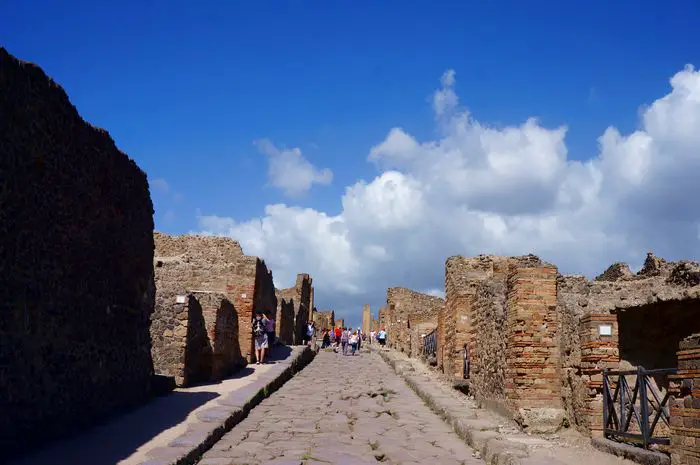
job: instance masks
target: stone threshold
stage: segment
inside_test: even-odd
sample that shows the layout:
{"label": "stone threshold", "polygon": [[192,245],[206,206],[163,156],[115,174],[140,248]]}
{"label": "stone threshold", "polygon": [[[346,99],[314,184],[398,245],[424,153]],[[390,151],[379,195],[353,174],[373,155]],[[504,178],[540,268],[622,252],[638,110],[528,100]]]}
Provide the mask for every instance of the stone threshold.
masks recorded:
{"label": "stone threshold", "polygon": [[633,461],[642,465],[671,465],[671,458],[667,455],[660,452],[652,451],[648,450],[628,444],[617,442],[603,438],[593,438],[591,441],[592,445],[597,449],[610,454]]}
{"label": "stone threshold", "polygon": [[197,463],[205,452],[248,415],[250,411],[264,399],[274,392],[312,361],[317,353],[309,347],[295,347],[287,359],[279,361],[266,372],[253,382],[227,395],[215,400],[212,407],[203,410],[197,414],[197,421],[188,424],[187,430],[164,447],[158,447],[151,450],[146,454],[148,458],[138,465],[191,465]]}

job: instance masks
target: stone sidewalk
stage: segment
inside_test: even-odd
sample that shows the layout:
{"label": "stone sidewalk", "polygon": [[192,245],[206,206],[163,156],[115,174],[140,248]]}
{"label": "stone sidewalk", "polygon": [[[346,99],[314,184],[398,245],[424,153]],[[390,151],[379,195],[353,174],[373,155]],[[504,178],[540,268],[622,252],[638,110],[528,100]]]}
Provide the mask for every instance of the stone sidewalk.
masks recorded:
{"label": "stone sidewalk", "polygon": [[310,365],[252,411],[249,416],[205,453],[198,465],[301,465],[343,464],[354,465],[372,464],[399,465],[433,464],[438,465],[483,465],[483,461],[474,457],[474,451],[461,440],[450,427],[437,417],[390,367],[376,354],[363,352],[356,356],[344,356],[334,352],[321,351]]}
{"label": "stone sidewalk", "polygon": [[271,364],[250,365],[231,377],[221,382],[179,389],[166,396],[157,398],[135,410],[115,418],[74,438],[56,443],[29,456],[21,458],[9,465],[39,465],[65,463],[76,465],[163,465],[195,463],[202,453],[247,415],[249,411],[271,392],[277,389],[312,359],[315,354],[307,347],[283,347],[275,347]]}
{"label": "stone sidewalk", "polygon": [[405,354],[389,349],[381,349],[377,346],[372,346],[372,351],[380,355],[430,407],[436,413],[463,439],[483,457],[487,464],[530,465],[637,465],[633,462],[599,451],[591,446],[590,439],[571,429],[556,435],[545,436],[522,433],[513,422],[489,410],[479,408],[475,402],[453,388],[419,360],[408,358]]}

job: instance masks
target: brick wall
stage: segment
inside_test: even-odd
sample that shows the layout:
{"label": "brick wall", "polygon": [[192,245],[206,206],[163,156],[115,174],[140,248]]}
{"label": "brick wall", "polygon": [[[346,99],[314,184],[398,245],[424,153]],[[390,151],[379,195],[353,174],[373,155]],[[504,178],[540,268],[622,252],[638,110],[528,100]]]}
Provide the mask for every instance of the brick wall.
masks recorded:
{"label": "brick wall", "polygon": [[506,395],[513,410],[517,412],[516,418],[523,426],[530,427],[542,421],[542,417],[538,412],[562,409],[551,419],[552,425],[536,425],[537,428],[558,428],[563,420],[564,412],[560,397],[560,384],[561,368],[560,363],[556,303],[557,305],[557,269],[553,266],[546,265],[535,267],[518,267],[509,277],[506,330],[507,345],[506,354]]}
{"label": "brick wall", "polygon": [[680,342],[677,354],[678,360],[678,372],[676,378],[679,384],[678,389],[669,401],[671,429],[671,456],[673,465],[700,465],[700,334],[696,334],[686,338]]}
{"label": "brick wall", "polygon": [[16,59],[0,47],[0,170],[2,181],[0,192],[0,370],[0,445],[5,460],[14,453],[88,425],[142,401],[150,395],[150,381],[153,373],[148,326],[154,303],[153,267],[153,209],[145,173],[117,147],[106,131],[84,122],[64,91],[37,66]]}
{"label": "brick wall", "polygon": [[[302,340],[307,322],[312,320],[312,302],[313,294],[312,279],[307,273],[301,273],[297,275],[295,287],[278,290],[276,292],[278,296],[277,318],[280,320],[278,333],[282,342],[289,345],[298,344],[302,344]],[[291,320],[291,328],[288,326],[289,322],[289,308],[293,309],[293,316]],[[282,301],[278,300],[281,296]]]}

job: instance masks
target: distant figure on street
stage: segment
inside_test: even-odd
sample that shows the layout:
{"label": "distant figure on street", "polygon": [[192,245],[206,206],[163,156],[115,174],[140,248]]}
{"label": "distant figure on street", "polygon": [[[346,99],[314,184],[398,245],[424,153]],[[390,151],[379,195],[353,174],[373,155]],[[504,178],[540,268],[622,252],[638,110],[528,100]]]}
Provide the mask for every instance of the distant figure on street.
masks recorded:
{"label": "distant figure on street", "polygon": [[308,346],[313,337],[315,328],[313,322],[309,321],[306,326],[305,331],[303,337],[303,344]]}
{"label": "distant figure on street", "polygon": [[275,321],[274,316],[272,312],[268,312],[266,316],[267,316],[266,330],[268,337],[268,353],[271,353],[272,348],[275,342]]}
{"label": "distant figure on street", "polygon": [[373,340],[376,338],[376,332],[373,330],[370,331],[369,344],[371,345]]}
{"label": "distant figure on street", "polygon": [[381,328],[377,335],[377,340],[380,345],[381,346],[385,346],[386,342],[386,333],[384,329],[385,328]]}
{"label": "distant figure on street", "polygon": [[336,327],[334,332],[336,347],[339,347],[341,343],[342,331],[343,330],[339,327]]}
{"label": "distant figure on street", "polygon": [[342,353],[343,355],[347,355],[347,348],[349,336],[347,327],[344,327],[341,334],[341,341],[340,339],[342,349]]}
{"label": "distant figure on street", "polygon": [[331,342],[330,331],[326,328],[325,327],[323,331],[322,348],[326,348],[330,346]]}
{"label": "distant figure on street", "polygon": [[264,363],[265,352],[268,347],[267,321],[268,321],[267,317],[261,312],[258,312],[253,321],[253,333],[255,345],[256,359],[256,364]]}
{"label": "distant figure on street", "polygon": [[351,349],[351,355],[354,356],[358,348],[359,342],[359,336],[357,331],[354,331],[349,337],[349,342]]}

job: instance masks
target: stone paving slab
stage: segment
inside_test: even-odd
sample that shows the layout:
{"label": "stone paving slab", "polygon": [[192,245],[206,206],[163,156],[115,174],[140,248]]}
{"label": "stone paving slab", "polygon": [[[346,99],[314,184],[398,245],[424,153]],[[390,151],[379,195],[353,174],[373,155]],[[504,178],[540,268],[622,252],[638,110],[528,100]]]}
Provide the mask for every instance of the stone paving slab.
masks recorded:
{"label": "stone paving slab", "polygon": [[419,360],[409,359],[406,355],[390,349],[372,346],[371,350],[376,353],[405,380],[406,384],[438,415],[454,429],[455,433],[474,449],[490,465],[587,465],[593,463],[597,465],[632,465],[632,462],[603,453],[590,447],[579,448],[558,446],[540,437],[525,434],[506,424],[507,420],[469,403],[456,400],[461,395],[453,389],[447,389],[435,379],[435,374],[431,373]]}
{"label": "stone paving slab", "polygon": [[365,464],[406,465],[424,464],[445,465],[483,465],[483,461],[475,457],[475,452],[460,439],[449,426],[436,416],[391,368],[376,354],[363,352],[356,356],[345,356],[337,353],[321,351],[311,364],[274,394],[261,402],[244,420],[221,438],[202,458],[198,465],[301,465],[342,464],[361,465]]}
{"label": "stone paving slab", "polygon": [[279,387],[312,360],[315,354],[309,347],[277,347],[271,364],[252,365],[221,382],[178,389],[166,396],[157,398],[135,410],[114,418],[106,424],[91,429],[75,437],[56,443],[15,461],[10,465],[37,465],[67,463],[74,465],[177,465],[194,463],[211,445],[245,417],[251,409]]}

